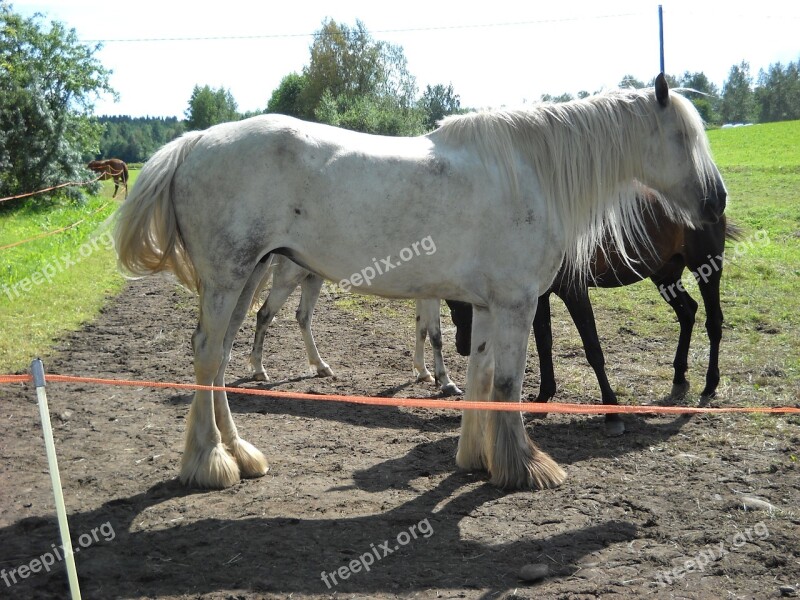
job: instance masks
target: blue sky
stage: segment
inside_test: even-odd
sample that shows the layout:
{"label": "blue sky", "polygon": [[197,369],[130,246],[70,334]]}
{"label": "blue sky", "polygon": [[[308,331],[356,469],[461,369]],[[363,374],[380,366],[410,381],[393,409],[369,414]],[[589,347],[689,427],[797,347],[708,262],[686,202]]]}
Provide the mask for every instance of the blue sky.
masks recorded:
{"label": "blue sky", "polygon": [[513,106],[539,99],[540,95],[615,87],[626,73],[647,81],[659,72],[658,5],[664,6],[666,72],[702,71],[720,87],[734,64],[748,60],[754,77],[771,63],[800,60],[800,2],[766,0],[758,2],[713,2],[670,0],[658,2],[626,0],[541,2],[499,1],[474,3],[407,0],[402,3],[317,0],[293,3],[247,0],[201,3],[178,0],[137,0],[118,12],[108,3],[89,0],[51,0],[14,2],[14,10],[27,16],[37,11],[76,30],[81,40],[103,40],[103,49],[95,55],[112,73],[111,84],[121,94],[119,103],[103,97],[96,104],[96,114],[183,117],[194,85],[230,89],[240,111],[262,110],[285,74],[301,71],[308,60],[311,35],[327,16],[350,26],[359,18],[375,38],[402,46],[420,91],[428,84],[452,84],[463,105],[475,108]]}

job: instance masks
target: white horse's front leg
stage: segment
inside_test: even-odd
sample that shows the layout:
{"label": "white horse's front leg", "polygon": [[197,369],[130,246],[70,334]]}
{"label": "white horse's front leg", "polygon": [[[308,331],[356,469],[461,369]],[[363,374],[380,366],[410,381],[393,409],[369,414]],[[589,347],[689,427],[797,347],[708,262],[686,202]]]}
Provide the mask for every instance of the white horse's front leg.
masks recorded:
{"label": "white horse's front leg", "polygon": [[429,371],[425,363],[425,342],[428,330],[428,308],[425,300],[417,300],[415,304],[416,308],[415,323],[415,346],[413,360],[413,372],[417,382],[433,383],[435,379]]}
{"label": "white horse's front leg", "polygon": [[[566,474],[550,456],[540,450],[530,439],[525,429],[522,414],[517,412],[489,411],[486,420],[485,452],[492,483],[504,489],[546,488],[555,487],[564,481]],[[520,402],[523,377],[526,361],[530,327],[536,308],[536,297],[521,309],[518,304],[512,308],[501,306],[492,306],[492,328],[491,337],[494,341],[495,363],[491,400],[497,402]]]}
{"label": "white horse's front leg", "polygon": [[443,346],[441,329],[440,308],[440,300],[430,301],[423,301],[430,305],[429,309],[430,313],[428,328],[429,337],[434,355],[435,378],[442,391],[442,394],[447,396],[462,394],[462,392],[457,386],[449,377],[445,365],[442,352]]}
{"label": "white horse's front leg", "polygon": [[[490,316],[488,310],[474,306],[473,313],[471,351],[468,366],[465,401],[489,401],[492,391],[494,367],[494,350],[488,335],[490,328]],[[462,415],[462,423],[456,458],[456,463],[460,468],[468,470],[479,469],[487,469],[489,465],[484,449],[486,411],[465,410]]]}

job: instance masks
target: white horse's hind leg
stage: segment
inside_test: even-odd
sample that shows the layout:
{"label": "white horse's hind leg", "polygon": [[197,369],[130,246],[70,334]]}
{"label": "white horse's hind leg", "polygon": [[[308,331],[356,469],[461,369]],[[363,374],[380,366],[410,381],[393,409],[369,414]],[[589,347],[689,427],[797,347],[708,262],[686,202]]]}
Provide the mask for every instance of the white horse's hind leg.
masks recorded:
{"label": "white horse's hind leg", "polygon": [[[214,391],[215,420],[221,434],[222,441],[234,458],[239,468],[242,477],[259,477],[265,475],[269,467],[267,460],[262,453],[251,444],[240,437],[233,421],[225,391]],[[251,305],[254,293],[265,274],[269,263],[264,262],[258,264],[241,294],[230,320],[224,342],[224,359],[215,379],[215,386],[221,387],[225,385],[224,376],[234,339]]]}
{"label": "white horse's hind leg", "polygon": [[296,316],[304,342],[310,367],[315,374],[321,377],[332,377],[334,374],[330,367],[320,356],[314,340],[311,325],[315,306],[318,300],[323,283],[323,278],[310,273],[301,281],[301,297]]}
{"label": "white horse's hind leg", "polygon": [[[200,487],[219,488],[229,487],[240,480],[239,466],[224,444],[216,422],[214,396],[209,390],[197,390],[188,414],[185,446],[181,465],[180,480],[187,485],[196,485]],[[221,368],[227,360],[224,347],[226,331],[238,299],[238,294],[207,289],[201,290],[199,323],[192,339],[196,380],[199,385],[211,385],[217,380]]]}
{"label": "white horse's hind leg", "polygon": [[[550,456],[538,449],[530,439],[525,429],[521,413],[513,412],[490,411],[486,418],[485,452],[492,483],[502,488],[511,489],[536,488],[549,488],[561,484],[567,475]],[[495,365],[491,400],[499,402],[520,402],[522,382],[526,360],[530,326],[535,312],[536,300],[523,310],[492,306],[493,315],[491,336],[494,341]]]}
{"label": "white horse's hind leg", "polygon": [[[489,401],[492,391],[494,367],[494,349],[488,334],[490,330],[490,316],[488,310],[474,306],[471,341],[471,349],[468,367],[465,401]],[[462,416],[462,423],[456,458],[456,463],[460,468],[468,470],[479,469],[487,469],[489,464],[485,455],[484,446],[486,411],[464,410]]]}

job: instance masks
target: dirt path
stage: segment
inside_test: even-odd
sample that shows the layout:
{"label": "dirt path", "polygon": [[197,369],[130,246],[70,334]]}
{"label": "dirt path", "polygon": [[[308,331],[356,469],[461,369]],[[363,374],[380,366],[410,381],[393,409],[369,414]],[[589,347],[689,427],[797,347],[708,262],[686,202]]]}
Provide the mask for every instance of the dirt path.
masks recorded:
{"label": "dirt path", "polygon": [[[628,432],[622,438],[606,439],[600,419],[582,416],[527,419],[529,432],[568,472],[567,482],[556,490],[505,494],[487,484],[484,474],[459,472],[454,463],[460,416],[452,412],[365,407],[320,402],[266,399],[232,393],[231,403],[240,432],[271,459],[267,477],[243,482],[226,491],[188,491],[176,482],[189,394],[166,390],[51,384],[48,390],[62,478],[84,598],[234,599],[281,598],[776,598],[800,588],[800,492],[797,418],[715,417],[627,417]],[[274,389],[376,395],[431,396],[435,388],[411,381],[412,312],[407,305],[385,302],[386,310],[343,310],[323,295],[314,320],[320,352],[338,375],[337,380],[307,377],[302,342],[292,317],[298,298],[292,297],[271,331],[265,356]],[[33,390],[19,386],[0,387],[0,598],[64,598],[68,594],[64,565],[57,559],[59,539]],[[195,325],[195,300],[163,279],[146,279],[130,283],[97,320],[61,341],[46,366],[49,373],[183,382],[192,381],[190,337]],[[641,340],[623,333],[606,354],[613,382],[628,381],[641,401],[656,401],[669,385],[649,375],[650,363],[669,364],[670,342]],[[565,368],[580,369],[583,389],[559,394],[559,401],[590,402],[597,397],[596,385],[579,352],[556,354]],[[250,319],[236,341],[228,382],[244,377],[253,325]],[[453,351],[451,330],[446,332],[446,360],[456,383],[464,384],[466,362]],[[522,582],[517,574],[526,563],[547,564],[549,575],[537,583]],[[524,394],[536,393],[536,358],[531,351]]]}

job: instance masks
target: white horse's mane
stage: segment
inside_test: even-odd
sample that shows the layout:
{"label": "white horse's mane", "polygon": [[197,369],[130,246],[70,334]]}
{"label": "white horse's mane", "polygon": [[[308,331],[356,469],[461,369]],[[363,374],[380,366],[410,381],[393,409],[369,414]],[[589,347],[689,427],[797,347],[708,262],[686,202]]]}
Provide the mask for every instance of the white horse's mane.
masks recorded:
{"label": "white horse's mane", "polygon": [[[609,235],[624,255],[626,237],[642,252],[652,252],[652,247],[644,228],[636,197],[643,187],[635,178],[644,171],[643,159],[649,138],[656,132],[664,136],[657,113],[662,108],[656,100],[654,90],[614,90],[584,99],[563,103],[544,103],[525,108],[478,112],[445,117],[429,137],[446,143],[474,145],[487,165],[492,164],[507,172],[511,191],[522,201],[526,190],[520,190],[517,181],[517,160],[523,155],[535,170],[549,209],[559,211],[568,239],[566,262],[576,275],[587,275],[592,254]],[[670,104],[678,115],[679,134],[689,141],[690,159],[701,181],[706,182],[714,168],[702,120],[688,100],[670,92]],[[667,201],[657,190],[653,196],[674,220],[692,224],[695,216],[676,208],[676,203]],[[622,256],[635,269],[636,256]]]}

